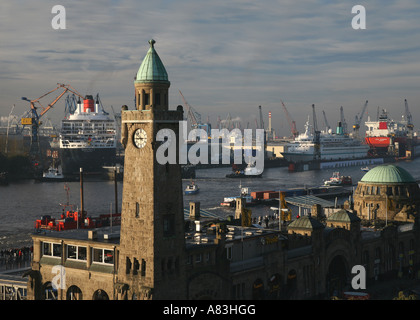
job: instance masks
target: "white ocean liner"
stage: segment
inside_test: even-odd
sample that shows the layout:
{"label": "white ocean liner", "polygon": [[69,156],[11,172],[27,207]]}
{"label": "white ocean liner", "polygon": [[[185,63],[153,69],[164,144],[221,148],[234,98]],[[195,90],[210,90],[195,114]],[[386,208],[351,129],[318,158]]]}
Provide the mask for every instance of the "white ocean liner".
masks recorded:
{"label": "white ocean liner", "polygon": [[312,126],[309,123],[309,118],[305,125],[305,132],[300,134],[295,140],[287,144],[286,143],[285,151],[283,154],[284,158],[290,162],[309,162],[315,159],[325,161],[359,159],[367,157],[369,146],[344,134],[340,122],[335,133],[330,130],[326,132],[321,131],[319,139],[319,153],[316,152],[316,145],[315,136],[311,131]]}
{"label": "white ocean liner", "polygon": [[115,165],[116,157],[116,128],[115,119],[103,110],[99,105],[98,98],[95,105],[92,95],[87,95],[84,100],[83,103],[79,102],[74,113],[69,115],[67,119],[62,120],[62,126],[60,134],[60,141],[61,161],[63,174],[74,174],[79,172],[81,167],[87,172],[98,172],[102,171],[102,166],[111,165]]}

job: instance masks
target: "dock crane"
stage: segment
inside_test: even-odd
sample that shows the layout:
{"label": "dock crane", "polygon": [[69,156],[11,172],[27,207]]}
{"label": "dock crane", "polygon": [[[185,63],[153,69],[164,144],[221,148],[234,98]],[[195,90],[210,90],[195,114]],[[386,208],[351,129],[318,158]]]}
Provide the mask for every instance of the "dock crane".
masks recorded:
{"label": "dock crane", "polygon": [[211,137],[211,127],[210,123],[202,123],[201,120],[201,115],[191,106],[188,103],[180,90],[178,90],[180,94],[184,104],[187,110],[187,120],[189,120],[191,124],[191,129],[203,129],[206,131],[207,137]]}
{"label": "dock crane", "polygon": [[353,127],[354,134],[357,139],[359,136],[359,134],[360,124],[362,120],[368,104],[368,100],[366,100],[366,101],[360,112],[355,117],[355,121]]}
{"label": "dock crane", "polygon": [[293,137],[297,137],[299,133],[298,132],[296,128],[296,123],[292,118],[289,113],[285,105],[282,100],[280,100],[283,107],[283,109],[286,115],[287,120],[289,124],[291,131]]}
{"label": "dock crane", "polygon": [[312,104],[313,116],[313,125],[314,143],[314,160],[319,160],[320,158],[320,132],[318,129],[316,114],[315,110],[315,106],[316,105]]}
{"label": "dock crane", "polygon": [[343,130],[343,134],[348,134],[347,129],[347,125],[344,115],[343,107],[341,105],[340,110],[340,120]]}
{"label": "dock crane", "polygon": [[404,100],[405,104],[405,114],[407,122],[408,133],[408,137],[411,139],[413,136],[413,132],[414,126],[412,120],[412,116],[410,111],[408,105],[407,99]]}
{"label": "dock crane", "polygon": [[260,120],[259,129],[265,129],[263,118],[262,112],[262,108],[263,107],[259,106],[259,112]]}
{"label": "dock crane", "polygon": [[411,129],[415,128],[414,127],[413,123],[412,122],[412,116],[409,109],[407,99],[403,100],[405,101],[405,113],[407,121],[407,127]]}
{"label": "dock crane", "polygon": [[323,112],[324,121],[325,125],[327,131],[329,131],[331,128],[328,122],[325,111],[323,109],[322,113]]}
{"label": "dock crane", "polygon": [[[23,96],[21,99],[30,103],[30,110],[22,117],[21,122],[22,125],[31,125],[31,139],[30,154],[34,159],[34,163],[37,167],[41,159],[39,142],[38,129],[42,123],[40,120],[57,102],[65,93],[69,91],[83,98],[75,89],[68,85],[57,83],[57,87],[36,99],[31,100]],[[41,99],[54,92],[59,89],[63,89],[63,92],[58,95],[54,100],[45,107],[40,103]],[[36,105],[39,105],[42,109],[41,113],[36,112],[39,107]]]}

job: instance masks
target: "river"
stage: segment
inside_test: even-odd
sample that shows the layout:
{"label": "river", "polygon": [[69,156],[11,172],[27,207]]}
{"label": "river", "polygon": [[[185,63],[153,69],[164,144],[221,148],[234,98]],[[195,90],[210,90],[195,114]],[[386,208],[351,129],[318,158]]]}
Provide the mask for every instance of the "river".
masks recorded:
{"label": "river", "polygon": [[[30,236],[34,230],[34,221],[44,215],[48,215],[59,218],[63,207],[59,205],[67,202],[67,193],[64,182],[38,182],[31,180],[14,182],[6,186],[0,186],[0,249],[18,248],[32,245]],[[264,169],[263,178],[251,179],[229,179],[224,176],[231,172],[230,168],[197,169],[195,182],[200,188],[200,192],[195,195],[183,195],[184,207],[189,208],[189,201],[199,201],[201,208],[216,213],[223,218],[233,213],[235,209],[219,207],[224,197],[240,195],[240,184],[244,187],[248,187],[250,191],[276,190],[290,188],[319,186],[333,174],[334,169],[290,173],[286,167]],[[83,187],[84,193],[84,207],[89,216],[97,216],[103,213],[115,212],[115,194],[113,181],[85,181]],[[67,182],[69,201],[75,208],[80,207],[80,182]],[[420,180],[420,157],[412,161],[403,161],[396,163],[410,172],[415,179]],[[353,167],[339,168],[340,174],[351,176],[355,185],[365,174],[358,166]],[[268,206],[257,206],[252,208],[252,216],[269,215],[273,213]],[[118,205],[121,209],[123,182],[117,182],[118,196]],[[184,189],[190,180],[183,180]]]}

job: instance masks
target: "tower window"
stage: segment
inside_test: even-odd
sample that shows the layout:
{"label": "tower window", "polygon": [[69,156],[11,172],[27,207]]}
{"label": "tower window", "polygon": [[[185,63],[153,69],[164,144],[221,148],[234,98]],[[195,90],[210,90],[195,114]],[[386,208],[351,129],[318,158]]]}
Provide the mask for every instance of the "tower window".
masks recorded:
{"label": "tower window", "polygon": [[135,217],[138,218],[140,214],[140,206],[138,202],[136,202],[136,206]]}
{"label": "tower window", "polygon": [[145,276],[146,274],[146,262],[143,258],[142,260],[141,267],[141,276]]}
{"label": "tower window", "polygon": [[137,259],[135,258],[134,257],[133,270],[133,275],[137,275],[140,265]]}
{"label": "tower window", "polygon": [[147,93],[145,93],[144,96],[144,105],[149,105],[150,103],[150,95]]}
{"label": "tower window", "polygon": [[163,216],[163,235],[164,237],[168,237],[173,236],[175,232],[174,229],[174,215],[172,214],[167,214]]}
{"label": "tower window", "polygon": [[131,262],[129,258],[130,257],[126,257],[126,274],[129,274],[131,269]]}
{"label": "tower window", "polygon": [[155,97],[154,97],[155,99],[154,104],[157,105],[161,105],[160,93],[155,93]]}

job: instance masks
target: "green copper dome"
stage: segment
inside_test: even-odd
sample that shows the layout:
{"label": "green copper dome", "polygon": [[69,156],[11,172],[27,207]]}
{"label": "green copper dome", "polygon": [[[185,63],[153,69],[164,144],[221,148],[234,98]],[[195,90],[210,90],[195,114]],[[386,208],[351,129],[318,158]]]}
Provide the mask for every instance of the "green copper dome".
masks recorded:
{"label": "green copper dome", "polygon": [[382,165],[374,168],[370,170],[362,177],[361,182],[376,183],[380,183],[384,184],[389,183],[411,183],[416,182],[412,175],[404,169],[400,167],[393,165]]}
{"label": "green copper dome", "polygon": [[153,40],[149,40],[150,47],[146,55],[141,64],[136,77],[135,82],[169,82],[167,73],[165,68],[155,49],[154,48],[155,40],[151,39]]}

